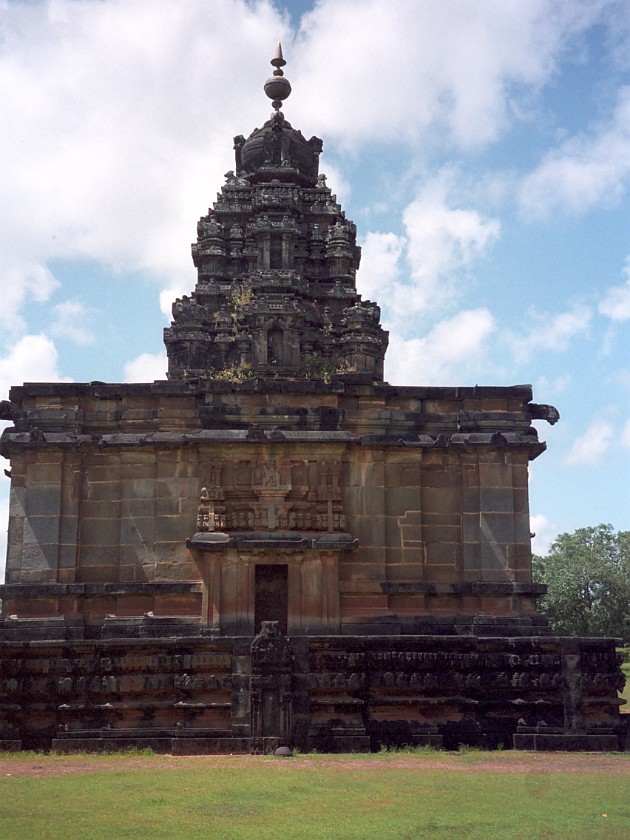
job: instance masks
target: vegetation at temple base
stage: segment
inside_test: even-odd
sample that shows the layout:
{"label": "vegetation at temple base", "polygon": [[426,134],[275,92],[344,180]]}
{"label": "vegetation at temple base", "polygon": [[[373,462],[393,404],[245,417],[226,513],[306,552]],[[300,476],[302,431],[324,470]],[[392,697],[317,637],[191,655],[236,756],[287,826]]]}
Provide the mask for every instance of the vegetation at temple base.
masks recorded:
{"label": "vegetation at temple base", "polygon": [[601,524],[596,527],[581,528],[572,533],[561,533],[552,544],[547,556],[533,556],[534,581],[546,583],[549,591],[539,602],[540,609],[549,619],[553,631],[562,635],[600,636],[620,637],[627,642],[630,635],[630,531],[615,532],[611,524]]}
{"label": "vegetation at temple base", "polygon": [[38,838],[73,840],[123,838],[256,840],[383,840],[406,840],[429,837],[433,840],[536,840],[540,838],[627,838],[630,813],[627,791],[630,778],[630,755],[543,755],[528,753],[488,753],[472,751],[457,755],[422,750],[368,755],[307,755],[289,759],[243,756],[170,757],[166,756],[30,756],[25,760],[0,754],[0,836],[19,840]]}

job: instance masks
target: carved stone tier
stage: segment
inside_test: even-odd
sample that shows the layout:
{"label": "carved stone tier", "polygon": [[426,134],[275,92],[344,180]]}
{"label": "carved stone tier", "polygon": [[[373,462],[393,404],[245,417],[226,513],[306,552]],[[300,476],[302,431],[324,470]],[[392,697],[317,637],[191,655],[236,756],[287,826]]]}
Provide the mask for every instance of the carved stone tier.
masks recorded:
{"label": "carved stone tier", "polygon": [[317,138],[306,141],[279,112],[260,129],[256,129],[249,138],[235,137],[236,175],[230,171],[214,206],[198,223],[198,240],[191,250],[199,278],[192,294],[174,301],[172,325],[163,332],[169,360],[169,378],[215,377],[238,380],[260,375],[329,381],[333,375],[363,374],[374,380],[382,380],[387,334],[380,326],[380,307],[357,294],[355,276],[361,259],[354,224],[348,221],[322,175],[318,176],[318,159],[323,143]]}
{"label": "carved stone tier", "polygon": [[625,728],[618,712],[617,690],[624,685],[613,640],[544,638],[478,638],[467,636],[294,636],[288,639],[277,624],[265,622],[258,637],[216,638],[191,633],[182,623],[166,625],[152,616],[136,620],[110,620],[103,638],[90,638],[85,627],[65,621],[0,619],[0,745],[3,749],[46,748],[61,752],[76,750],[108,751],[135,747],[176,754],[269,752],[281,744],[304,750],[364,752],[379,747],[428,744],[454,750],[461,744],[546,750],[616,750],[624,746]]}

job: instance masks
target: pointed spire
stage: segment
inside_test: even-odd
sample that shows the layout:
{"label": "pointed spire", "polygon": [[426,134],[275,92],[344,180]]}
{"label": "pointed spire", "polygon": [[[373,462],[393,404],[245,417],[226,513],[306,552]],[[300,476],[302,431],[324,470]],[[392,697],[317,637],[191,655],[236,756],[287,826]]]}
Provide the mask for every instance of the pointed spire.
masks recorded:
{"label": "pointed spire", "polygon": [[279,41],[277,42],[276,51],[274,57],[271,61],[272,66],[279,68],[274,71],[274,75],[283,75],[282,71],[278,69],[282,67],[286,65],[286,61],[284,60],[282,51],[281,42]]}
{"label": "pointed spire", "polygon": [[282,100],[286,99],[291,93],[291,86],[288,80],[284,76],[282,68],[286,63],[283,57],[281,44],[278,40],[274,56],[270,62],[274,68],[273,75],[266,80],[264,87],[265,92],[268,97],[273,100],[272,105],[276,112],[282,107]]}

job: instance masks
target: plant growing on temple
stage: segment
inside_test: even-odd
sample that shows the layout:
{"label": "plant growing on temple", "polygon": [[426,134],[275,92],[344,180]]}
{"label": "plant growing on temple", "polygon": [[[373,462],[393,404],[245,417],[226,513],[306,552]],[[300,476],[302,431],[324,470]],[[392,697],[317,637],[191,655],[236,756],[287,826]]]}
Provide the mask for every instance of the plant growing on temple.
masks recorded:
{"label": "plant growing on temple", "polygon": [[581,528],[572,533],[561,533],[552,544],[547,556],[533,556],[534,581],[547,584],[548,591],[539,604],[541,610],[549,619],[553,631],[563,635],[612,636],[627,640],[630,635],[630,531],[615,532],[611,524],[601,524],[595,527]]}
{"label": "plant growing on temple", "polygon": [[341,375],[348,372],[347,365],[332,358],[328,358],[320,355],[312,355],[305,358],[303,362],[303,371],[306,378],[312,380],[319,380],[329,384],[333,375]]}
{"label": "plant growing on temple", "polygon": [[222,368],[211,371],[210,378],[215,379],[238,383],[246,380],[252,378],[253,373],[248,365],[240,364],[236,363],[228,364]]}
{"label": "plant growing on temple", "polygon": [[244,307],[253,301],[253,292],[251,286],[246,284],[241,284],[233,290],[228,301],[228,308],[233,318],[237,317]]}

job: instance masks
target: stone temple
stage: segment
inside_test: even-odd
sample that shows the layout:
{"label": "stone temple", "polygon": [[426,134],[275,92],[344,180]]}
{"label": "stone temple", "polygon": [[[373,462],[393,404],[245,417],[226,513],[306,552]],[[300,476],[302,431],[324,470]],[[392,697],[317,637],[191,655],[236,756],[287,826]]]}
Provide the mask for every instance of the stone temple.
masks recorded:
{"label": "stone temple", "polygon": [[168,378],[151,384],[29,383],[13,388],[0,413],[13,424],[2,435],[0,451],[10,461],[11,497],[6,583],[0,590],[0,748],[109,749],[140,745],[175,753],[270,751],[278,747],[365,751],[384,745],[429,744],[451,748],[464,744],[540,749],[619,749],[620,674],[613,639],[555,638],[535,607],[544,587],[532,583],[527,464],[545,450],[531,421],[558,418],[555,408],[532,403],[531,387],[397,387],[382,381],[387,340],[377,303],[361,299],[355,281],[361,255],[353,226],[318,170],[322,140],[306,138],[285,119],[280,106],[291,90],[279,48],[265,88],[275,110],[261,128],[234,140],[235,164],[210,211],[199,220],[192,256],[198,274],[193,293],[174,302],[172,323],[163,334],[168,354]]}

